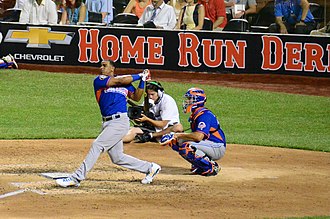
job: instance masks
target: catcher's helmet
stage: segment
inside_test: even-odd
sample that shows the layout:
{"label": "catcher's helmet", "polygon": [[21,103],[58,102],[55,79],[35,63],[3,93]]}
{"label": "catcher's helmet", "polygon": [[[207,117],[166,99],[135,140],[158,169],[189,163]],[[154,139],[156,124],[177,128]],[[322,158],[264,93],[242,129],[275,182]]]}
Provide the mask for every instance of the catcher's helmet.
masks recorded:
{"label": "catcher's helmet", "polygon": [[205,103],[207,98],[205,93],[204,90],[203,90],[199,88],[190,88],[184,95],[183,107],[184,113],[187,113],[192,112],[193,109],[204,106]]}

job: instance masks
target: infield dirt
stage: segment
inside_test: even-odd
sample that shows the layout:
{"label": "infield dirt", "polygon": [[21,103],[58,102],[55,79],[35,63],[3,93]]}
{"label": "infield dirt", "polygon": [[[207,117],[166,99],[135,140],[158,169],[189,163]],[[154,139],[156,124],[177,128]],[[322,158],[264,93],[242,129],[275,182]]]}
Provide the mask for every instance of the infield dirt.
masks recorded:
{"label": "infield dirt", "polygon": [[79,166],[88,151],[93,140],[1,140],[0,145],[0,196],[12,192],[24,190],[24,192],[0,199],[0,218],[7,218],[274,218],[323,215],[330,215],[329,207],[330,187],[330,153],[316,152],[256,146],[246,146],[229,144],[226,154],[221,162],[222,170],[219,175],[212,177],[204,177],[190,174],[190,165],[168,147],[161,146],[156,143],[138,144],[125,144],[125,152],[142,159],[159,163],[162,167],[162,171],[151,185],[141,185],[140,181],[144,174],[124,169],[112,164],[107,154],[102,154],[94,168],[90,173],[87,180],[82,182],[80,188],[69,188],[65,189],[57,187],[54,180],[46,179],[38,174],[45,172],[70,172]]}

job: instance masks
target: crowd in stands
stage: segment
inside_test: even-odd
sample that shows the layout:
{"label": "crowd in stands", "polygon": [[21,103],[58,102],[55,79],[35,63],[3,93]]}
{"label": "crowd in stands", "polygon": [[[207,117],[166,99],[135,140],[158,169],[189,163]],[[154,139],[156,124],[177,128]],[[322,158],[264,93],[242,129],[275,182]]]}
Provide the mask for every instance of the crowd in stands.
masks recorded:
{"label": "crowd in stands", "polygon": [[[245,31],[258,32],[258,27],[264,26],[265,32],[286,34],[290,33],[301,34],[329,34],[330,28],[329,23],[321,29],[324,18],[316,17],[308,0],[259,0],[265,5],[258,7],[257,0],[125,0],[124,7],[120,9],[114,9],[114,2],[120,0],[16,0],[15,5],[11,7],[20,11],[19,23],[47,24],[77,25],[95,22],[105,25],[112,25],[116,17],[122,14],[136,16],[136,27],[167,29],[202,30],[225,31]],[[4,4],[10,0],[0,0],[0,14],[4,12]],[[239,29],[239,27],[246,23],[246,27]],[[206,23],[211,23],[211,27],[206,27]],[[262,17],[263,10],[267,14]]]}

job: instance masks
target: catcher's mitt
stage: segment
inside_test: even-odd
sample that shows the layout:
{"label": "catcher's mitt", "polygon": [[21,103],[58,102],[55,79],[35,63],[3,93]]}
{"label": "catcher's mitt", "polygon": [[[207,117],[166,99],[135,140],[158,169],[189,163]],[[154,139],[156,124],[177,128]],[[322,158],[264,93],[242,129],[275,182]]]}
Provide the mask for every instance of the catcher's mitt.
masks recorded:
{"label": "catcher's mitt", "polygon": [[136,143],[143,143],[148,142],[152,139],[151,134],[150,132],[145,132],[142,134],[140,134],[136,136]]}

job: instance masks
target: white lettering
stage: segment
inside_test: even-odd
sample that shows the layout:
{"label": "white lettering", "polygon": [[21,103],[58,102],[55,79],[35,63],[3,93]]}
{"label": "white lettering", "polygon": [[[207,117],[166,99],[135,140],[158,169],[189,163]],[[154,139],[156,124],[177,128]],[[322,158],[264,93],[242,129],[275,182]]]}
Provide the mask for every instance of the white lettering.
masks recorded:
{"label": "white lettering", "polygon": [[119,93],[125,96],[125,98],[128,94],[128,90],[125,88],[109,88],[105,90],[104,89],[104,93],[110,93],[108,92],[113,93]]}
{"label": "white lettering", "polygon": [[16,53],[15,55],[14,53],[14,58],[18,60],[25,60],[42,61],[59,62],[63,62],[64,60],[64,56],[58,55],[50,55],[32,54],[22,54]]}

